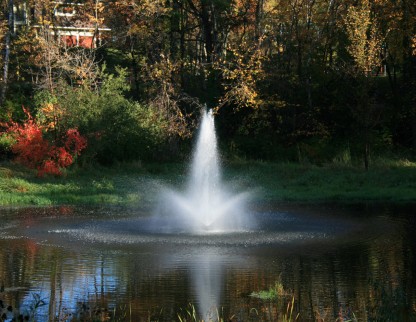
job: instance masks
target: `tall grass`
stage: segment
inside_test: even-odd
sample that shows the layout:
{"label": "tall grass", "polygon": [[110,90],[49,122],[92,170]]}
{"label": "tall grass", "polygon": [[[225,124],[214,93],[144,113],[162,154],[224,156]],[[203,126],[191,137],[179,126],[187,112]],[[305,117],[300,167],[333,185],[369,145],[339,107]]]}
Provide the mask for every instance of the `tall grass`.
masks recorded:
{"label": "tall grass", "polygon": [[299,313],[294,316],[294,304],[295,299],[293,295],[292,300],[293,301],[288,302],[285,315],[283,313],[282,322],[288,322],[297,321],[300,315]]}
{"label": "tall grass", "polygon": [[223,314],[220,314],[218,308],[213,309],[212,312],[209,312],[208,317],[204,318],[199,317],[197,313],[194,305],[190,303],[186,309],[181,309],[177,316],[179,322],[216,322],[233,321],[234,317],[235,316],[232,316],[228,318],[224,318]]}

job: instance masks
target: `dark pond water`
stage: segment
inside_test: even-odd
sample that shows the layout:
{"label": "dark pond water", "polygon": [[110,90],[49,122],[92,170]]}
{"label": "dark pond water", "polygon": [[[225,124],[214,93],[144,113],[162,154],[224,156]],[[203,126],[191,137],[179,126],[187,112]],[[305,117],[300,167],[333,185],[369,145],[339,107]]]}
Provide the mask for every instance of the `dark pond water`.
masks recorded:
{"label": "dark pond water", "polygon": [[[230,233],[213,232],[192,234],[179,230],[173,232],[162,228],[163,224],[152,219],[146,211],[136,209],[114,208],[81,208],[73,207],[0,209],[0,280],[3,290],[0,294],[0,299],[22,312],[35,313],[38,321],[93,317],[114,317],[124,321],[172,321],[194,306],[199,316],[206,318],[207,313],[216,316],[217,312],[226,319],[233,317],[233,321],[276,321],[282,319],[288,303],[294,300],[294,312],[300,313],[298,321],[308,321],[320,318],[326,321],[335,321],[338,317],[348,318],[357,317],[359,321],[416,321],[416,206],[367,205],[345,206],[301,206],[263,205],[252,209],[251,213],[257,224],[256,228]],[[283,287],[283,293],[278,300],[271,301],[250,296],[254,292],[267,290],[277,283]]]}

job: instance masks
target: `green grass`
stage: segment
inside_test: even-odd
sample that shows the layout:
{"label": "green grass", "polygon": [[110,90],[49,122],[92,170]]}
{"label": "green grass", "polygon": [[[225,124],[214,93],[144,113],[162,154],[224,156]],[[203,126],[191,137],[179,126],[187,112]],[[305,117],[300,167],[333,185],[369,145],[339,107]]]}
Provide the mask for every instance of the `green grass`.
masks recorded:
{"label": "green grass", "polygon": [[150,174],[139,167],[111,168],[95,168],[69,171],[64,177],[50,177],[38,178],[35,172],[13,164],[2,164],[0,167],[0,205],[46,205],[69,204],[134,204],[150,202],[157,189],[156,185],[151,183],[150,178]]}
{"label": "green grass", "polygon": [[247,189],[254,189],[259,188],[258,198],[262,200],[289,201],[343,201],[347,202],[362,201],[376,201],[409,202],[416,201],[416,163],[400,162],[388,164],[375,165],[367,171],[359,167],[331,164],[323,166],[293,164],[295,163],[253,163],[247,162],[230,168],[229,178],[240,178],[241,184],[245,185]]}
{"label": "green grass", "polygon": [[[322,166],[287,163],[249,162],[243,161],[224,163],[224,181],[236,191],[244,191],[248,190],[256,192],[255,197],[257,201],[312,202],[359,202],[363,201],[412,202],[416,201],[416,163],[406,161],[389,161],[383,160],[366,171],[360,167],[333,163]],[[94,166],[89,168],[68,170],[64,177],[51,177],[37,178],[35,172],[12,163],[2,163],[0,167],[0,206],[19,205],[96,204],[150,205],[157,197],[161,184],[181,189],[186,181],[187,165],[182,163],[148,164],[122,164],[107,168]]]}

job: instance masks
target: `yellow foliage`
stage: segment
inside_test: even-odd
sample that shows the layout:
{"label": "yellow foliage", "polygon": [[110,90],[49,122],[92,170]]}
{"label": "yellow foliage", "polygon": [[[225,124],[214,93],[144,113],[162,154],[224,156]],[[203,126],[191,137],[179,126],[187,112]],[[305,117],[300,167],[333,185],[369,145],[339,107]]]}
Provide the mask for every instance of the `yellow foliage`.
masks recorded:
{"label": "yellow foliage", "polygon": [[229,43],[227,50],[231,59],[225,60],[221,60],[213,66],[222,73],[224,81],[223,86],[226,91],[225,95],[221,98],[217,109],[218,109],[227,104],[234,104],[237,108],[248,107],[255,108],[259,106],[260,102],[257,85],[257,82],[265,76],[262,67],[262,53],[259,45],[250,46],[244,41],[233,48]]}
{"label": "yellow foliage", "polygon": [[378,22],[375,16],[372,16],[369,0],[363,0],[356,6],[352,6],[348,9],[347,16],[345,20],[346,29],[350,44],[347,49],[352,57],[353,57],[357,67],[362,71],[367,74],[380,65],[381,61],[381,56],[382,42],[380,34]]}
{"label": "yellow foliage", "polygon": [[53,103],[48,102],[43,104],[39,110],[38,120],[40,127],[46,130],[46,131],[55,129],[63,113],[62,112],[58,105]]}
{"label": "yellow foliage", "polygon": [[415,34],[412,38],[412,54],[416,56],[416,36]]}

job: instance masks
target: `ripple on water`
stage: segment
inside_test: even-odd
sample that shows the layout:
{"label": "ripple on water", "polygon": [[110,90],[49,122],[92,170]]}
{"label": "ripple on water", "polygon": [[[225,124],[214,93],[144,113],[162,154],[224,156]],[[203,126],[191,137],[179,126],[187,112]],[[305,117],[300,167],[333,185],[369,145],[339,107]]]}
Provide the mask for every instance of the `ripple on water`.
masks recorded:
{"label": "ripple on water", "polygon": [[252,246],[278,244],[299,243],[307,241],[321,241],[335,238],[340,235],[347,233],[356,228],[355,226],[332,220],[324,222],[277,213],[273,215],[267,214],[257,214],[258,224],[256,228],[243,228],[237,231],[203,230],[189,232],[177,225],[168,229],[170,225],[169,221],[163,222],[159,221],[155,224],[154,218],[148,218],[117,220],[94,221],[76,225],[76,227],[63,227],[48,230],[49,234],[63,236],[80,241],[97,243],[114,244],[160,244],[183,245],[234,246]]}

